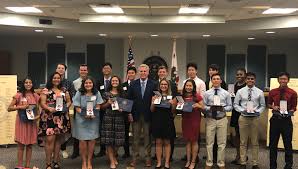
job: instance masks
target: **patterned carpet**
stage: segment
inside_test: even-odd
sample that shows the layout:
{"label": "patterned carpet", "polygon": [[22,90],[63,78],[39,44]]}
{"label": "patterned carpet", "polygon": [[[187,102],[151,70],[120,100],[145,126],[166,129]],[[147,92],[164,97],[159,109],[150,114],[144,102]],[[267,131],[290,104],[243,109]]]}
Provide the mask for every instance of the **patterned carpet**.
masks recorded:
{"label": "patterned carpet", "polygon": [[[8,148],[4,147],[0,147],[0,169],[13,169],[16,164],[16,155],[17,149],[16,145],[10,145]],[[33,149],[33,153],[32,158],[31,167],[35,166],[41,169],[45,169],[45,158],[44,149],[34,145]],[[171,169],[179,169],[183,168],[185,162],[180,160],[185,153],[185,149],[180,145],[178,145],[175,150],[174,155],[174,160],[171,164]],[[269,149],[261,145],[260,149],[259,160],[260,162],[259,167],[262,169],[269,169]],[[73,160],[69,159],[62,159],[62,169],[80,169],[81,165],[81,160],[78,158]],[[229,163],[234,159],[235,153],[234,149],[230,148],[226,148],[226,169],[236,169],[239,167]],[[93,163],[94,169],[108,169],[109,167],[108,161],[106,157],[99,158],[94,158]],[[206,149],[201,147],[200,154],[200,161],[196,168],[200,169],[205,167],[203,157],[206,153]],[[278,159],[278,168],[282,169],[284,165],[284,152],[280,151]],[[124,160],[119,157],[119,164],[118,169],[126,169],[129,159]],[[293,169],[298,169],[298,156],[297,152],[294,156],[294,164]],[[140,161],[138,164],[137,169],[141,169],[146,168],[144,165],[144,161]],[[70,146],[66,148],[70,155],[72,151]],[[124,151],[121,148],[119,151],[120,157]],[[250,161],[247,168],[251,168]],[[98,151],[98,147],[96,147],[96,152]],[[251,159],[249,154],[248,158]],[[154,149],[152,147],[152,152]]]}

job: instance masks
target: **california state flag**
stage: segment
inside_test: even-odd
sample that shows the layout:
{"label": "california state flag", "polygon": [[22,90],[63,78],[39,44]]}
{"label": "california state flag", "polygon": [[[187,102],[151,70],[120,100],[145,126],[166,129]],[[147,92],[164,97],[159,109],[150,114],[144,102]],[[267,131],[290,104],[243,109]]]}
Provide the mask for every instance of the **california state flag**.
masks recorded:
{"label": "california state flag", "polygon": [[171,80],[177,84],[178,84],[179,80],[178,71],[177,59],[176,50],[176,39],[174,39],[173,42],[173,50],[172,55],[171,70]]}

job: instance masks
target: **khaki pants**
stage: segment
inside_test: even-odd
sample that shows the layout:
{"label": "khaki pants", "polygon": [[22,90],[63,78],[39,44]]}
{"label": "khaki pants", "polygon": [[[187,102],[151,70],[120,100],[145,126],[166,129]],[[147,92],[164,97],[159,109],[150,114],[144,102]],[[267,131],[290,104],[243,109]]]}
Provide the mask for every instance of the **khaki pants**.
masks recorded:
{"label": "khaki pants", "polygon": [[227,127],[228,121],[226,117],[223,118],[219,120],[217,120],[210,118],[206,118],[206,142],[207,156],[206,165],[209,166],[213,166],[213,148],[215,135],[216,133],[217,139],[218,148],[217,155],[217,165],[220,167],[224,167],[225,165],[225,151],[227,136]]}
{"label": "khaki pants", "polygon": [[239,120],[240,138],[240,162],[242,165],[246,165],[247,153],[247,145],[249,137],[251,139],[252,151],[252,164],[254,165],[258,165],[258,156],[259,150],[258,133],[259,117],[248,117],[240,116]]}
{"label": "khaki pants", "polygon": [[151,136],[149,130],[150,132],[150,124],[149,122],[145,122],[143,113],[141,114],[138,121],[134,121],[132,124],[133,136],[133,144],[132,148],[133,154],[133,160],[137,160],[137,159],[139,156],[139,150],[141,135],[141,131],[143,131],[144,139],[145,156],[146,160],[150,160],[151,158]]}

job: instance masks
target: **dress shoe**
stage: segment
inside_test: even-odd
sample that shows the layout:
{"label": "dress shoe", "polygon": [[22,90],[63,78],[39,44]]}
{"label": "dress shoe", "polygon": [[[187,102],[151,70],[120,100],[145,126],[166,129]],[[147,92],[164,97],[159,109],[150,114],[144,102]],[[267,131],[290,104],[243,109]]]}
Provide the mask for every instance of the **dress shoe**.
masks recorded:
{"label": "dress shoe", "polygon": [[233,159],[235,160],[231,161],[231,164],[238,165],[240,165],[240,159]]}
{"label": "dress shoe", "polygon": [[146,160],[145,165],[145,167],[151,167],[152,165],[152,161],[150,160]]}
{"label": "dress shoe", "polygon": [[254,165],[253,164],[252,169],[261,169],[257,166],[259,165]]}
{"label": "dress shoe", "polygon": [[73,153],[70,158],[73,159],[77,158],[79,155],[79,153]]}
{"label": "dress shoe", "polygon": [[246,165],[240,165],[239,169],[246,169]]}

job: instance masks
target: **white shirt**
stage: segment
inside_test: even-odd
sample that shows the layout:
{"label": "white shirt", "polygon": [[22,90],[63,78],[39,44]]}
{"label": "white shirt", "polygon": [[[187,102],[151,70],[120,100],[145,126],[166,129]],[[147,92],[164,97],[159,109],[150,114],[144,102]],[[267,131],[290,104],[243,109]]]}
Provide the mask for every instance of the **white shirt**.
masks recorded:
{"label": "white shirt", "polygon": [[82,82],[82,78],[80,76],[79,78],[73,81],[73,84],[76,91],[78,91],[81,87]]}
{"label": "white shirt", "polygon": [[[206,87],[205,82],[196,76],[193,80],[195,81],[196,86],[196,90],[198,94],[203,97],[203,96],[206,91]],[[183,81],[183,86],[187,80],[191,78],[189,78]]]}

